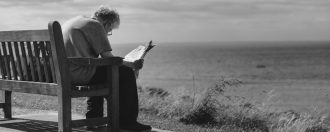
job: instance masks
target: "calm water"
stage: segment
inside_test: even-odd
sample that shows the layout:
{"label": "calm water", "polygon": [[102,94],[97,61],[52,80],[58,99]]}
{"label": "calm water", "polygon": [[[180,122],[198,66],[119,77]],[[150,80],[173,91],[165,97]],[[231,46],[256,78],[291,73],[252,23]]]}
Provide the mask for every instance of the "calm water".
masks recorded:
{"label": "calm water", "polygon": [[[330,114],[330,42],[229,42],[222,42],[220,43],[192,43],[188,44],[162,43],[158,44],[146,57],[144,67],[140,73],[139,84],[143,86],[147,86],[163,88],[172,93],[191,96],[195,93],[202,92],[205,88],[213,86],[216,81],[221,78],[232,78],[241,80],[243,84],[225,93],[243,97],[248,100],[252,100],[257,103],[264,104],[275,110],[285,110],[292,109],[300,111],[323,113]],[[114,45],[113,48],[115,54],[123,56],[138,45],[130,44],[132,45]]]}
{"label": "calm water", "polygon": [[[220,42],[218,43],[160,43],[146,56],[144,68],[141,71],[139,80],[142,85],[160,87],[174,88],[181,87],[190,87],[195,84],[204,87],[222,77],[227,78],[233,78],[243,80],[330,80],[330,42]],[[113,45],[114,53],[123,56],[138,45],[135,44],[124,44],[120,45]]]}

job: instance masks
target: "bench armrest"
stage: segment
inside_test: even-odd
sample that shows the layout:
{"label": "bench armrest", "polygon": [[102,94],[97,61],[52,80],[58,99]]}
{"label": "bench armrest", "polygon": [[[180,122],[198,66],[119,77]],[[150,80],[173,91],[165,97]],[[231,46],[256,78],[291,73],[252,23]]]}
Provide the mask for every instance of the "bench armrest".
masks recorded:
{"label": "bench armrest", "polygon": [[66,61],[68,63],[79,65],[92,66],[99,66],[114,65],[118,65],[116,66],[122,65],[123,59],[124,58],[118,57],[101,58],[80,58],[72,57],[68,57]]}

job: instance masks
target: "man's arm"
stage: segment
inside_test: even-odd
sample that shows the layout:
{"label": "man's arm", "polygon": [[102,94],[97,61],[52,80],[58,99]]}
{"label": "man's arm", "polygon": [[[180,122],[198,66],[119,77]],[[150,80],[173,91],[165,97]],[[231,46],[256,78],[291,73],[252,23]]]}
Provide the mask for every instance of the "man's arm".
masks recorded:
{"label": "man's arm", "polygon": [[104,51],[106,52],[102,52],[101,55],[102,58],[114,57],[114,55],[110,52],[112,51]]}
{"label": "man's arm", "polygon": [[[123,65],[129,67],[131,67],[133,69],[141,69],[143,66],[143,59],[141,59],[134,62],[131,62],[123,61]],[[114,57],[114,55],[110,52],[112,51],[106,51],[101,53],[102,58]]]}

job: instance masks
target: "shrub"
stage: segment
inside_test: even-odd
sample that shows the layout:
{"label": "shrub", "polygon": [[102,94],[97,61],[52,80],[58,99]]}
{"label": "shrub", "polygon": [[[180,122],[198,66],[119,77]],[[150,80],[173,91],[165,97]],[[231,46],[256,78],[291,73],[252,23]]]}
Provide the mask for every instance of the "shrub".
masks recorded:
{"label": "shrub", "polygon": [[[188,124],[199,125],[199,126],[216,128],[220,131],[235,131],[272,132],[325,132],[329,130],[320,118],[316,118],[307,113],[303,115],[291,110],[290,111],[278,112],[272,111],[266,107],[269,99],[265,99],[266,102],[261,103],[261,106],[248,101],[243,97],[227,95],[227,91],[231,88],[240,86],[242,82],[236,79],[220,79],[215,85],[206,89],[202,93],[197,95],[193,94],[193,96],[181,94],[187,92],[182,92],[170,93],[160,88],[140,88],[140,106],[142,111],[159,116],[178,119],[181,122]],[[272,99],[274,92],[270,92],[266,97]]]}

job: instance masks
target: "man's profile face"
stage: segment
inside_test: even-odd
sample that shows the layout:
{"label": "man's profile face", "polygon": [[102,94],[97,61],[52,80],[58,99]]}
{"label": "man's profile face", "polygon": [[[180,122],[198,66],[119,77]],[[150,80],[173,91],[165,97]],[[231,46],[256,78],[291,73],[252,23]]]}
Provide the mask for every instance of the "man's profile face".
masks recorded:
{"label": "man's profile face", "polygon": [[115,29],[119,28],[119,22],[114,22],[113,24],[107,23],[104,25],[104,27],[107,33],[112,32],[113,29]]}

